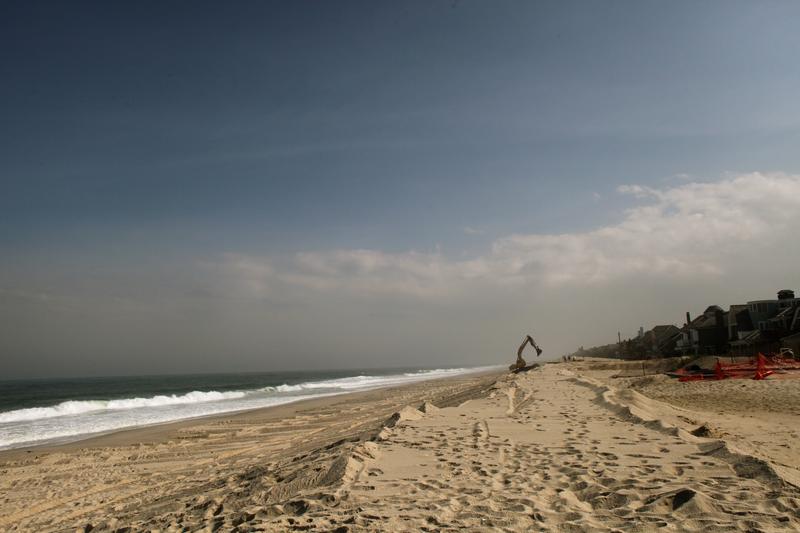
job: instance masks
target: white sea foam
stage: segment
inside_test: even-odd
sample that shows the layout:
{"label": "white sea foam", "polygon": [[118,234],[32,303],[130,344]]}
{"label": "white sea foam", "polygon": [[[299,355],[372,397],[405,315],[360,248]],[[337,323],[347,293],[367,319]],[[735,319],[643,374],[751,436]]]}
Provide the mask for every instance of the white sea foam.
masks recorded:
{"label": "white sea foam", "polygon": [[131,409],[143,407],[155,407],[225,400],[244,397],[247,392],[239,391],[222,392],[214,391],[205,392],[193,391],[182,395],[160,395],[148,398],[135,398],[107,400],[66,401],[51,407],[42,407],[14,410],[0,414],[0,423],[27,421],[88,413],[105,410],[114,410]]}
{"label": "white sea foam", "polygon": [[310,398],[397,385],[448,376],[492,369],[497,367],[469,368],[425,370],[391,375],[361,375],[332,379],[265,387],[257,389],[240,391],[193,391],[185,394],[161,395],[145,398],[131,398],[104,400],[72,400],[50,406],[20,409],[0,413],[0,449],[65,440],[76,440],[89,435],[133,427],[156,424],[197,417],[277,405]]}
{"label": "white sea foam", "polygon": [[364,390],[443,377],[460,374],[494,369],[496,367],[478,367],[474,368],[462,368],[423,370],[401,374],[380,376],[368,375],[363,375],[319,381],[314,381],[293,385],[282,384],[275,389],[280,392],[288,392],[322,390],[336,390],[347,391]]}
{"label": "white sea foam", "polygon": [[276,387],[275,390],[278,392],[294,392],[299,391],[304,389],[301,385],[290,385],[284,384]]}

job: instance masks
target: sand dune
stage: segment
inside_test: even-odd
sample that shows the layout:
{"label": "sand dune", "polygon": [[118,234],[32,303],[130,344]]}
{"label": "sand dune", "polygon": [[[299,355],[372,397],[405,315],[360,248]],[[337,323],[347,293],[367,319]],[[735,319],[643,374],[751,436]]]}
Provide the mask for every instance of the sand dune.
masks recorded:
{"label": "sand dune", "polygon": [[492,396],[402,424],[381,446],[381,473],[354,487],[350,499],[370,508],[370,515],[360,524],[368,529],[406,530],[613,531],[711,531],[794,530],[800,527],[800,492],[778,476],[768,463],[731,449],[723,441],[697,437],[656,416],[664,406],[631,390],[624,394],[551,365],[543,370],[500,381]]}
{"label": "sand dune", "polygon": [[2,461],[4,502],[0,526],[10,530],[69,530],[90,525],[95,530],[112,531],[129,526],[130,530],[193,531],[197,530],[250,531],[792,531],[800,529],[800,493],[789,471],[767,457],[755,455],[697,422],[698,412],[649,397],[626,381],[616,382],[578,365],[557,364],[523,374],[445,380],[314,403],[294,410],[221,419],[180,427],[140,445],[97,442],[93,446],[9,456]]}

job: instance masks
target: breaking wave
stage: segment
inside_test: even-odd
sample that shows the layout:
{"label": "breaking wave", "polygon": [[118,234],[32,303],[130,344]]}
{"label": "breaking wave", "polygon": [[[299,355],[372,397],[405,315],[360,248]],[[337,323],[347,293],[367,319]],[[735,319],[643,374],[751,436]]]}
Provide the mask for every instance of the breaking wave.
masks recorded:
{"label": "breaking wave", "polygon": [[215,391],[204,392],[198,391],[193,391],[183,395],[160,395],[149,398],[135,398],[108,400],[65,401],[51,407],[42,407],[22,409],[0,413],[0,423],[26,421],[95,412],[95,411],[132,409],[144,407],[155,407],[184,404],[217,401],[244,397],[246,393],[242,391],[219,392]]}

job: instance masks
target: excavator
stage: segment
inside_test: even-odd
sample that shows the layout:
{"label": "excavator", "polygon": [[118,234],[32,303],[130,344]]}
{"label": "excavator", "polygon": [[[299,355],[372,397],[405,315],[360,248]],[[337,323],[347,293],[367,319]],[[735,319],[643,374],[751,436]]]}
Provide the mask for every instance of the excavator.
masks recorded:
{"label": "excavator", "polygon": [[525,370],[527,365],[525,360],[523,359],[522,354],[527,344],[529,344],[535,349],[537,353],[537,357],[541,355],[542,349],[536,344],[534,340],[530,335],[526,335],[522,343],[518,349],[517,354],[517,361],[509,366],[509,370],[512,372],[519,372]]}

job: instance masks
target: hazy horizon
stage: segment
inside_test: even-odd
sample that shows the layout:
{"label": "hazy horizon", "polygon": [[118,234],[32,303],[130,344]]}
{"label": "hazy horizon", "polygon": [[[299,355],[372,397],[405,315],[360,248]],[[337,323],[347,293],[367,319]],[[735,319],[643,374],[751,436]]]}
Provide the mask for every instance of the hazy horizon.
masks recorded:
{"label": "hazy horizon", "polygon": [[532,334],[548,358],[636,334],[639,327],[683,323],[685,313],[774,297],[779,289],[800,290],[800,247],[795,236],[800,225],[800,34],[795,30],[800,4],[793,2],[459,2],[301,2],[177,3],[7,2],[0,6],[0,294],[0,359],[3,378],[131,375],[353,368],[454,367],[512,363],[524,334]]}

